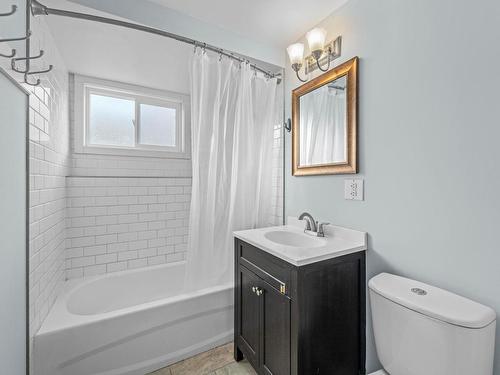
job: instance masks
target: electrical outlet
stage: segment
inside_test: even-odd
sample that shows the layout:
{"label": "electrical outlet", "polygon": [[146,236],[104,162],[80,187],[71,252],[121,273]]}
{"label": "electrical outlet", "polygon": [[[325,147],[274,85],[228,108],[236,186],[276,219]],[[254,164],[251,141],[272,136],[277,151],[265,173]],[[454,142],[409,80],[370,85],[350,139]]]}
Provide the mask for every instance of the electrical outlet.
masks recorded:
{"label": "electrical outlet", "polygon": [[345,180],[345,199],[348,200],[364,200],[364,180],[360,179],[347,179],[349,180]]}

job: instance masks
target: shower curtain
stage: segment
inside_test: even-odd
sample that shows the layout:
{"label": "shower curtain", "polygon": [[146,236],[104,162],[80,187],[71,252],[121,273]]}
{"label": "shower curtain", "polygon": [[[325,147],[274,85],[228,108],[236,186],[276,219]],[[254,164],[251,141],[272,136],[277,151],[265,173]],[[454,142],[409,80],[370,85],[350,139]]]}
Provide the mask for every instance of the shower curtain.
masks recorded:
{"label": "shower curtain", "polygon": [[199,51],[193,55],[191,70],[192,166],[192,195],[190,212],[186,277],[187,290],[194,290],[227,283],[233,281],[234,242],[232,231],[266,226],[270,216],[272,190],[273,126],[280,122],[280,106],[276,79],[267,79],[256,74],[248,64],[224,58],[213,57],[206,53]]}

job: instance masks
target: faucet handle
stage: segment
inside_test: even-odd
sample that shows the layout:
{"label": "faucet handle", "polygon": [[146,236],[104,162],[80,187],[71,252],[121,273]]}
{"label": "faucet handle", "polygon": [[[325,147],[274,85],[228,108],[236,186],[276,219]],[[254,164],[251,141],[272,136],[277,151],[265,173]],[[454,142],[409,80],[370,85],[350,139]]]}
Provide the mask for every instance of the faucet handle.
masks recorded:
{"label": "faucet handle", "polygon": [[320,237],[324,237],[324,226],[331,224],[328,222],[320,222],[318,226],[317,236]]}

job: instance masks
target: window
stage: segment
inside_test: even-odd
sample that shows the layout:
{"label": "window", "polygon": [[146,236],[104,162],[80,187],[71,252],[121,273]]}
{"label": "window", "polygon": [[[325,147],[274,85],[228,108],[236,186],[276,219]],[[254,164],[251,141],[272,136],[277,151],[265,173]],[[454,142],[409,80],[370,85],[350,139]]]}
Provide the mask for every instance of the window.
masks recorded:
{"label": "window", "polygon": [[88,129],[87,144],[92,145],[124,146],[133,147],[135,144],[135,129],[134,125],[135,117],[135,104],[134,100],[102,95],[95,93],[90,93],[88,107]]}
{"label": "window", "polygon": [[87,153],[165,157],[188,158],[189,129],[188,125],[188,96],[181,94],[161,91],[130,85],[79,76],[75,76],[75,152]]}

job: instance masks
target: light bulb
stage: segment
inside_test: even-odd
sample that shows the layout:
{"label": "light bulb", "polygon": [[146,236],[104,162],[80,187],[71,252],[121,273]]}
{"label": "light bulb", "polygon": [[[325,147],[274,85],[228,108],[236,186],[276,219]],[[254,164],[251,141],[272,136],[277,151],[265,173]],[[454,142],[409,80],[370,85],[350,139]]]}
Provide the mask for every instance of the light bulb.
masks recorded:
{"label": "light bulb", "polygon": [[303,61],[304,47],[305,46],[301,43],[297,43],[290,45],[287,49],[288,54],[292,65],[296,64],[301,66]]}
{"label": "light bulb", "polygon": [[324,46],[326,38],[326,30],[321,28],[314,28],[306,34],[306,36],[310,50],[313,55],[319,54],[318,59],[319,57],[323,51]]}

